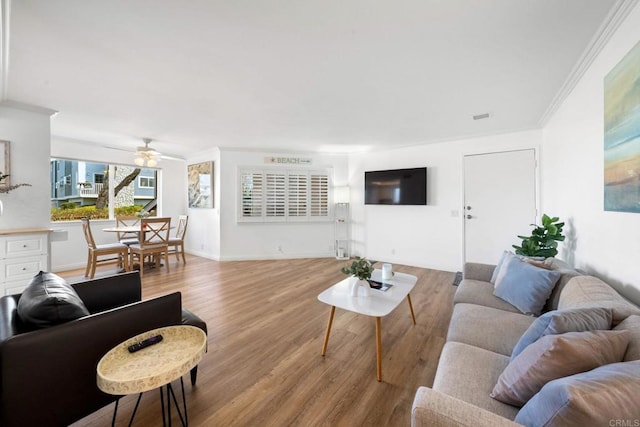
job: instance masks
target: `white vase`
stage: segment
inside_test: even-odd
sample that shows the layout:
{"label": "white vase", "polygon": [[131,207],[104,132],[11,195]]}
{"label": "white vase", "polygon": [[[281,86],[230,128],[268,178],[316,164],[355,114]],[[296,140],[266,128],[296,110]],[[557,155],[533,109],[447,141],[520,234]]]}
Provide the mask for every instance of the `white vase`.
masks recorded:
{"label": "white vase", "polygon": [[[350,295],[353,297],[362,296],[367,297],[369,296],[370,288],[369,282],[366,280],[362,280],[354,276],[351,279],[350,290]],[[361,287],[364,291],[358,291]]]}

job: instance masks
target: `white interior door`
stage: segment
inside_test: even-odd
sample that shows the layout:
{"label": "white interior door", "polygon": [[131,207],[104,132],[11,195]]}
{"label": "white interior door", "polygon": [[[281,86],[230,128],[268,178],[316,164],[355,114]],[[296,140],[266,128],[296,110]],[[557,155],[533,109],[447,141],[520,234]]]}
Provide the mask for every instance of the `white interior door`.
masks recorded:
{"label": "white interior door", "polygon": [[473,155],[464,156],[464,253],[466,262],[475,262],[496,264],[503,250],[512,250],[512,245],[521,243],[516,235],[528,235],[533,227],[529,225],[536,222],[536,199],[535,154],[533,149]]}

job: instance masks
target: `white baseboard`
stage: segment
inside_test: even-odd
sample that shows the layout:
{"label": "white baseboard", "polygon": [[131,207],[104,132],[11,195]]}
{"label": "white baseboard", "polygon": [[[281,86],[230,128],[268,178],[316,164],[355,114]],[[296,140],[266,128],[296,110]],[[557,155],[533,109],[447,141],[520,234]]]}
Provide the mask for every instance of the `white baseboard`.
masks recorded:
{"label": "white baseboard", "polygon": [[333,252],[326,252],[322,253],[308,253],[293,255],[295,254],[281,254],[247,255],[225,256],[220,257],[220,261],[247,261],[270,260],[300,259],[307,258],[333,258],[334,256]]}

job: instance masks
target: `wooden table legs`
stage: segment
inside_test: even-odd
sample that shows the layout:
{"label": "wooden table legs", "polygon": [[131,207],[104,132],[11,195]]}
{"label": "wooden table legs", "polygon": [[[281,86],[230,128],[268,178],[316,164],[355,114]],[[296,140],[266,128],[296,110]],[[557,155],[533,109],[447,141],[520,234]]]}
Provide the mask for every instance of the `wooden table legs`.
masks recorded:
{"label": "wooden table legs", "polygon": [[409,306],[412,319],[414,325],[416,325],[416,321],[414,312],[411,299],[409,294],[407,294],[407,299]]}
{"label": "wooden table legs", "polygon": [[327,327],[325,338],[322,350],[322,356],[325,356],[327,348],[331,329],[335,311],[336,306],[332,306],[331,309],[329,321]]}
{"label": "wooden table legs", "polygon": [[[377,380],[382,382],[382,351],[381,328],[381,317],[375,317],[376,323],[376,346],[377,368]],[[336,306],[331,306],[331,310],[321,354],[322,354],[323,358],[326,354],[333,320]],[[411,299],[409,294],[407,294],[407,299],[413,323],[415,326],[416,321]]]}
{"label": "wooden table legs", "polygon": [[377,367],[377,379],[379,382],[382,381],[382,352],[381,329],[381,317],[376,317],[376,345]]}

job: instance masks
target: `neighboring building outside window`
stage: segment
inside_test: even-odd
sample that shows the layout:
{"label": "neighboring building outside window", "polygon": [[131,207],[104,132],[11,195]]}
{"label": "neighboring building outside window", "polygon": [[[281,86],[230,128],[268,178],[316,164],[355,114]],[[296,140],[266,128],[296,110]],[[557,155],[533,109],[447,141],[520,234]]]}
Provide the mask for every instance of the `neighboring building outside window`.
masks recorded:
{"label": "neighboring building outside window", "polygon": [[[109,164],[75,160],[59,159],[52,159],[50,164],[51,184],[51,221],[58,221],[78,220],[85,216],[94,219],[112,219],[118,215],[132,215],[144,207],[153,215],[156,209],[157,193],[156,185],[158,170],[149,168],[139,168],[134,166]],[[109,204],[113,199],[113,209]]]}

